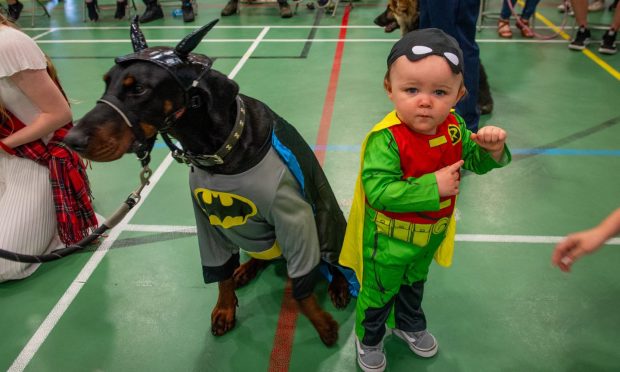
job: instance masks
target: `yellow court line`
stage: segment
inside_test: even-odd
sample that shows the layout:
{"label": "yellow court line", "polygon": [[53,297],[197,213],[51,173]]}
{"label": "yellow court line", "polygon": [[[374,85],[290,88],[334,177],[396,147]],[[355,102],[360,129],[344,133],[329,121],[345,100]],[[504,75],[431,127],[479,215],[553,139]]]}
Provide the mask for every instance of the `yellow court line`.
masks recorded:
{"label": "yellow court line", "polygon": [[[619,72],[595,54],[591,50],[585,49],[581,52],[614,77],[618,80],[620,80],[620,72]],[[536,13],[536,17],[549,27],[559,34],[563,38],[566,40],[570,40],[570,36],[561,29],[537,11]]]}

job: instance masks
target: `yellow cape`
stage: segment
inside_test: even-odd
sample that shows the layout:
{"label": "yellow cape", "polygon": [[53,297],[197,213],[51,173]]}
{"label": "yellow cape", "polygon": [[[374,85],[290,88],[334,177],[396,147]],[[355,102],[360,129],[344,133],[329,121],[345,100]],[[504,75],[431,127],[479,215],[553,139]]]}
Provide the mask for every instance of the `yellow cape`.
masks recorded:
{"label": "yellow cape", "polygon": [[[397,116],[395,111],[391,111],[382,121],[378,123],[366,137],[361,147],[361,152],[360,171],[357,178],[345,236],[341,253],[339,259],[339,263],[354,270],[361,287],[362,285],[363,261],[363,228],[365,212],[365,195],[361,180],[361,174],[366,144],[370,134],[390,127],[401,123]],[[440,266],[448,267],[452,264],[456,227],[456,221],[453,213],[448,226],[445,238],[433,257]]]}

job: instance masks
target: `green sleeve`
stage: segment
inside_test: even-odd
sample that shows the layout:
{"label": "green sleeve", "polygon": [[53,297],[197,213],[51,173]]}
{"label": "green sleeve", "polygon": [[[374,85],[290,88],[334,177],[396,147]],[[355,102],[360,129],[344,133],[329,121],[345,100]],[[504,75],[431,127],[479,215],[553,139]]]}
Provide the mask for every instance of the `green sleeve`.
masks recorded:
{"label": "green sleeve", "polygon": [[494,158],[484,149],[470,139],[471,131],[467,129],[461,118],[460,123],[460,128],[462,135],[462,158],[464,162],[463,168],[478,174],[483,174],[488,172],[493,169],[503,167],[511,162],[511,154],[506,144],[504,147],[504,153],[499,162],[496,162]]}
{"label": "green sleeve", "polygon": [[403,175],[400,163],[400,158],[397,145],[391,133],[387,128],[370,135],[366,145],[361,177],[363,186],[368,202],[374,209],[395,212],[439,211],[439,194],[436,179],[434,173],[426,174],[418,178],[401,179]]}

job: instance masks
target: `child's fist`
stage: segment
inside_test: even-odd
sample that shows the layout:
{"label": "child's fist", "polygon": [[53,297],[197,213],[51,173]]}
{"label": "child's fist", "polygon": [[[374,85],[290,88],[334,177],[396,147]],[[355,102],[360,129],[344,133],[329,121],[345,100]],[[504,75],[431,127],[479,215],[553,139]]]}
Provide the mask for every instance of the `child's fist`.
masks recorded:
{"label": "child's fist", "polygon": [[486,126],[479,129],[478,133],[472,133],[470,137],[473,141],[486,150],[491,153],[499,152],[503,151],[505,142],[507,137],[507,133],[502,129],[498,127],[492,126]]}
{"label": "child's fist", "polygon": [[459,190],[460,176],[459,169],[464,163],[463,159],[451,165],[445,167],[439,170],[434,173],[436,177],[438,188],[440,198],[454,195],[458,194]]}

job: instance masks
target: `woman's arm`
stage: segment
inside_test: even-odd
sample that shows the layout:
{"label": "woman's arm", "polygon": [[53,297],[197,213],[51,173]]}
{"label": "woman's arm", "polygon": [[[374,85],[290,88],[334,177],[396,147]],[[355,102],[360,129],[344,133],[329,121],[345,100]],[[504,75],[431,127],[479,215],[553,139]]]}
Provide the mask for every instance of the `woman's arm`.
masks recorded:
{"label": "woman's arm", "polygon": [[72,118],[72,114],[68,103],[58,88],[48,74],[46,70],[24,70],[15,74],[10,77],[11,81],[25,94],[40,111],[40,114],[31,123],[21,130],[15,132],[1,141],[10,148],[12,148],[31,142],[44,137],[70,122]]}

